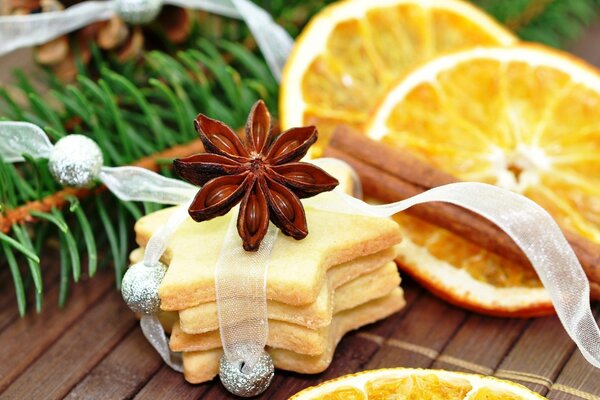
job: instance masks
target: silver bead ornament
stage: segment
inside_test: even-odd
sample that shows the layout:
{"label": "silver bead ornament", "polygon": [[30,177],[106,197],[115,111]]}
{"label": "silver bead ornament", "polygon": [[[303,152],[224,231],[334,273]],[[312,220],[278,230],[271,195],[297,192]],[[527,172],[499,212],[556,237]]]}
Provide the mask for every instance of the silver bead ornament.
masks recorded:
{"label": "silver bead ornament", "polygon": [[224,354],[220,361],[220,369],[219,376],[222,383],[229,392],[240,397],[251,397],[256,396],[262,393],[269,387],[274,375],[274,365],[271,357],[265,350],[251,372],[245,374],[242,370],[242,365],[228,361]]}
{"label": "silver bead ornament", "polygon": [[156,19],[162,8],[163,4],[163,0],[116,0],[116,9],[117,15],[129,24],[136,25],[146,24]]}
{"label": "silver bead ornament", "polygon": [[160,298],[158,292],[159,287],[168,267],[160,262],[153,266],[149,266],[141,262],[130,267],[126,272],[123,278],[121,288],[122,296],[126,303],[132,311],[145,314],[154,314],[160,310]]}
{"label": "silver bead ornament", "polygon": [[103,165],[103,158],[101,150],[97,144],[91,139],[85,136],[76,134],[72,134],[61,138],[55,145],[49,157],[49,168],[52,175],[62,186],[81,187],[89,186],[98,176]]}

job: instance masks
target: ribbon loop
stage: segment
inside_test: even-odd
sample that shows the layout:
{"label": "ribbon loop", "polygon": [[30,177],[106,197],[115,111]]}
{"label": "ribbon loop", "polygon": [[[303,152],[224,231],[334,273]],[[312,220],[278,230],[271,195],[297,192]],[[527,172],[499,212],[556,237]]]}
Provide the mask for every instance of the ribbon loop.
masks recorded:
{"label": "ribbon loop", "polygon": [[0,122],[0,156],[4,162],[12,163],[24,161],[23,154],[27,154],[34,158],[47,158],[52,151],[53,147],[46,134],[40,127],[32,123],[7,121],[8,122]]}
{"label": "ribbon loop", "polygon": [[287,32],[282,27],[275,23],[269,13],[255,4],[248,0],[232,0],[241,15],[251,31],[275,78],[280,81],[285,63],[290,53],[293,46],[293,40]]}
{"label": "ribbon loop", "polygon": [[180,180],[171,179],[143,168],[131,166],[126,166],[122,167],[103,167],[100,173],[99,178],[109,189],[114,194],[120,199],[124,201],[133,201],[150,202],[162,204],[175,205],[186,203],[194,196],[197,190],[194,186]]}
{"label": "ribbon loop", "polygon": [[168,341],[163,326],[155,314],[149,315],[145,314],[141,316],[140,325],[144,335],[148,341],[158,353],[166,364],[170,366],[174,370],[181,373],[183,372],[183,365],[180,353],[171,352],[169,346]]}

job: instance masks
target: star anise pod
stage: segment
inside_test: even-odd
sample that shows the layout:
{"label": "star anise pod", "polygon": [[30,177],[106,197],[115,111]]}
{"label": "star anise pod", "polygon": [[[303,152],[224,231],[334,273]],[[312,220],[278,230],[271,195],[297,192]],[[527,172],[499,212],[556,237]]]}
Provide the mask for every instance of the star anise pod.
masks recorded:
{"label": "star anise pod", "polygon": [[195,127],[207,152],[175,160],[175,170],[181,178],[193,184],[202,186],[189,208],[189,214],[197,222],[208,220],[225,214],[233,207],[241,202],[237,228],[245,250],[256,252],[267,231],[270,219],[285,234],[299,240],[307,236],[308,232],[305,213],[300,198],[310,197],[332,189],[339,184],[337,180],[315,165],[299,161],[317,139],[316,127],[292,128],[273,138],[270,113],[262,101],[258,101],[251,110],[245,128],[244,142],[225,124],[201,114],[195,119]]}

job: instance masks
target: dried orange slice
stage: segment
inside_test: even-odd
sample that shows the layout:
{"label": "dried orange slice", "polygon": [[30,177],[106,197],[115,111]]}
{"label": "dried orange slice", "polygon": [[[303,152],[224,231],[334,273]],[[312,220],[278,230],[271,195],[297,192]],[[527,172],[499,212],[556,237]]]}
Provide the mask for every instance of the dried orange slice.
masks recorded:
{"label": "dried orange slice", "polygon": [[[541,46],[523,44],[511,47],[475,48],[443,56],[427,63],[405,77],[385,95],[368,125],[367,132],[370,137],[409,150],[435,166],[464,180],[495,184],[530,197],[552,214],[561,226],[600,244],[600,101],[600,72],[564,53]],[[552,310],[549,298],[530,268],[510,263],[468,243],[450,233],[402,215],[401,224],[407,239],[401,246],[400,260],[405,270],[443,297],[457,304],[492,314],[525,316],[542,314]]]}
{"label": "dried orange slice", "polygon": [[336,125],[345,124],[361,128],[367,120],[376,101],[385,91],[389,84],[394,82],[410,68],[439,54],[477,45],[506,45],[516,42],[515,37],[486,14],[466,2],[454,0],[347,0],[328,6],[315,16],[297,39],[294,49],[287,63],[281,83],[280,102],[280,122],[283,129],[311,124],[318,126],[321,146],[313,146],[317,154],[322,150],[322,146]]}
{"label": "dried orange slice", "polygon": [[486,376],[440,370],[397,368],[389,368],[362,372],[341,377],[304,390],[291,397],[290,400],[343,400],[394,399],[437,399],[460,400],[464,399],[477,400],[537,400],[545,398],[521,385],[508,381]]}

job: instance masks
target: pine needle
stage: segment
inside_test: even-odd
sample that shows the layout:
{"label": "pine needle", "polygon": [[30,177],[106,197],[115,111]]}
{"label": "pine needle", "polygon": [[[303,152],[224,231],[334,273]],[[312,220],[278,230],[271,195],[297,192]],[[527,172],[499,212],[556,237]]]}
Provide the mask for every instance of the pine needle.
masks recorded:
{"label": "pine needle", "polygon": [[25,316],[26,310],[26,299],[24,287],[23,282],[17,261],[13,252],[10,246],[8,246],[6,242],[2,241],[1,240],[0,245],[5,256],[11,273],[14,284],[18,310],[21,317]]}
{"label": "pine needle", "polygon": [[39,264],[40,260],[38,256],[31,250],[24,246],[20,243],[14,239],[4,233],[0,232],[0,242],[11,247],[19,252],[25,256],[29,259]]}
{"label": "pine needle", "polygon": [[91,278],[96,274],[98,258],[95,238],[90,224],[84,212],[81,207],[81,204],[77,198],[70,196],[69,200],[71,204],[70,211],[74,213],[81,229],[87,252],[88,264],[88,274]]}
{"label": "pine needle", "polygon": [[[26,258],[29,268],[32,279],[34,283],[35,289],[37,293],[41,294],[43,290],[42,276],[41,272],[40,263],[28,257]],[[23,226],[19,225],[13,225],[13,231],[18,240],[24,248],[27,248],[31,253],[35,254],[35,250],[32,242],[26,230]]]}
{"label": "pine needle", "polygon": [[108,240],[112,256],[115,272],[115,276],[117,288],[120,289],[121,279],[124,268],[121,264],[119,254],[119,242],[113,223],[109,217],[104,204],[100,198],[101,197],[96,197],[95,201],[98,213]]}

